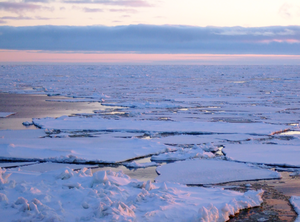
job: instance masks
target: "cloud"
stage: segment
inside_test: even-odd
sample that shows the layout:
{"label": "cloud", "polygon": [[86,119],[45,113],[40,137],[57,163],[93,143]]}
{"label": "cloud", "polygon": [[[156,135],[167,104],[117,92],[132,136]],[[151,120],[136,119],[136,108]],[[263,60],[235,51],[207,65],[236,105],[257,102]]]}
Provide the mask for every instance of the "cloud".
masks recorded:
{"label": "cloud", "polygon": [[95,4],[112,5],[118,6],[137,7],[152,7],[153,5],[143,0],[63,0],[62,2],[66,3],[79,4]]}
{"label": "cloud", "polygon": [[48,26],[18,27],[0,26],[0,32],[3,33],[0,37],[0,49],[35,50],[72,51],[91,51],[114,52],[162,53],[180,53],[235,54],[279,54],[300,55],[300,26],[243,28],[241,27],[208,27],[176,26],[166,25],[162,26],[148,25],[131,25],[127,26],[117,26],[113,27],[99,26],[78,27],[74,26]]}
{"label": "cloud", "polygon": [[117,12],[132,13],[137,13],[138,11],[134,9],[111,9],[108,11],[113,12]]}
{"label": "cloud", "polygon": [[294,35],[295,33],[294,31],[287,28],[288,29],[272,29],[269,27],[266,29],[262,28],[256,29],[255,28],[253,29],[250,28],[246,29],[242,27],[233,27],[222,30],[221,31],[221,32],[215,34],[221,35],[236,36],[250,35],[257,36],[268,36],[287,35]]}
{"label": "cloud", "polygon": [[82,9],[84,12],[92,13],[97,12],[103,12],[103,9],[95,8],[88,8],[86,7]]}
{"label": "cloud", "polygon": [[23,0],[23,2],[27,3],[31,2],[30,3],[32,2],[35,3],[48,3],[51,1],[49,0]]}
{"label": "cloud", "polygon": [[280,16],[286,19],[291,19],[295,17],[300,17],[300,6],[295,5],[287,3],[284,3],[280,8],[278,13],[279,13]]}
{"label": "cloud", "polygon": [[34,4],[18,2],[0,2],[0,10],[2,10],[11,12],[19,14],[25,11],[34,11],[43,9],[46,10],[52,10],[52,8],[48,7],[46,7]]}
{"label": "cloud", "polygon": [[58,18],[50,18],[37,16],[33,17],[21,16],[3,16],[5,17],[0,17],[1,20],[45,20],[60,19]]}

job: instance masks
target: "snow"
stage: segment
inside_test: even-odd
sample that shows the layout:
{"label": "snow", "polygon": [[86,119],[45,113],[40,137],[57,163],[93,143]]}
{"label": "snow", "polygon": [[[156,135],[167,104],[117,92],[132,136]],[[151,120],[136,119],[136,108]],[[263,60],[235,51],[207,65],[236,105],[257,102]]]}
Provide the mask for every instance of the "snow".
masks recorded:
{"label": "snow", "polygon": [[9,115],[13,115],[16,113],[14,112],[0,112],[0,118],[3,118],[11,116]]}
{"label": "snow", "polygon": [[161,183],[142,182],[131,178],[121,172],[103,171],[98,171],[92,175],[91,171],[85,168],[77,172],[69,168],[36,174],[27,175],[27,179],[20,181],[16,181],[9,179],[15,174],[22,174],[22,171],[4,170],[0,168],[1,185],[0,200],[1,217],[9,221],[36,221],[40,220],[49,221],[93,221],[97,220],[106,221],[175,221],[224,221],[228,220],[230,215],[237,213],[242,209],[258,206],[262,203],[261,195],[264,191],[250,191],[243,193],[215,188],[191,187],[167,182]]}
{"label": "snow", "polygon": [[[39,161],[45,161],[71,163],[83,163],[87,162],[102,163],[109,163],[122,162],[134,158],[164,152],[168,150],[167,146],[150,140],[134,138],[116,138],[107,134],[99,137],[81,137],[71,138],[67,137],[61,138],[55,138],[41,137],[42,131],[35,131],[31,134],[24,130],[17,130],[13,131],[5,130],[0,132],[0,159],[5,160],[16,160]],[[46,136],[45,132],[43,136]]]}
{"label": "snow", "polygon": [[199,184],[203,185],[208,184],[215,184],[236,181],[242,181],[264,179],[268,179],[281,178],[280,173],[270,170],[266,169],[262,169],[256,166],[251,165],[247,165],[242,163],[220,160],[194,159],[191,160],[181,161],[164,165],[157,168],[157,171],[160,175],[154,180],[161,183],[166,181],[179,183],[184,184]]}
{"label": "snow", "polygon": [[299,217],[300,213],[300,197],[298,196],[292,196],[290,199],[290,203],[291,203],[294,209],[298,215],[298,217],[296,218],[295,222],[299,222],[300,220],[300,215]]}
{"label": "snow", "polygon": [[287,145],[265,144],[252,143],[250,144],[230,144],[226,145],[223,151],[226,155],[230,159],[243,162],[260,163],[282,166],[293,167],[300,167],[299,158],[299,146],[291,145]]}

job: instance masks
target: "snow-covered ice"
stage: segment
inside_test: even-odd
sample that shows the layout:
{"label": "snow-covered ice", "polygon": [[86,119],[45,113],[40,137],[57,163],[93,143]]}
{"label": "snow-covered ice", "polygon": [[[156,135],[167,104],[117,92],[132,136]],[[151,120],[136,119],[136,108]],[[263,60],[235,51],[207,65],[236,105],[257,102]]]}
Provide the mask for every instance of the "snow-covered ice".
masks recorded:
{"label": "snow-covered ice", "polygon": [[[92,66],[60,65],[54,66],[14,66],[6,65],[0,67],[0,92],[15,93],[45,94],[50,96],[61,95],[70,99],[57,99],[52,97],[49,101],[72,102],[100,102],[104,108],[90,113],[84,113],[56,118],[33,118],[32,123],[44,130],[0,131],[0,158],[16,160],[38,160],[69,163],[104,162],[114,163],[154,154],[151,160],[186,160],[160,166],[158,180],[166,177],[178,174],[177,182],[188,183],[217,183],[241,180],[250,180],[281,177],[279,173],[248,164],[253,163],[271,164],[278,166],[299,167],[299,115],[299,80],[300,66]],[[120,220],[155,221],[190,220],[223,221],[240,209],[259,205],[261,192],[250,191],[244,194],[218,189],[207,189],[196,187],[186,187],[178,184],[144,183],[130,179],[126,175],[109,172],[91,175],[90,170],[75,172],[69,168],[50,172],[49,167],[54,169],[66,166],[55,163],[42,163],[40,167],[48,172],[39,172],[36,165],[7,170],[12,174],[8,179],[5,172],[1,179],[3,190],[0,190],[0,206],[10,219],[37,220],[43,218],[47,219],[71,221],[77,220]],[[145,167],[157,163],[140,163],[134,162],[127,163],[129,167]],[[228,161],[221,160],[217,152],[216,148],[222,147]],[[24,125],[30,125],[30,121],[25,120]],[[8,182],[9,178],[17,182]],[[78,209],[75,215],[73,208]]]}
{"label": "snow-covered ice", "polygon": [[227,134],[234,133],[263,134],[268,135],[276,131],[283,130],[290,127],[279,125],[274,125],[259,123],[236,123],[214,122],[200,122],[184,121],[180,122],[164,121],[149,121],[119,120],[115,120],[99,118],[71,117],[63,116],[59,118],[47,118],[33,119],[33,123],[40,128],[48,129],[69,130],[77,131],[75,130],[111,130],[118,131],[141,132],[166,132],[189,133],[229,133]]}
{"label": "snow-covered ice", "polygon": [[10,116],[10,115],[14,115],[16,113],[14,112],[0,112],[0,118],[4,118]]}
{"label": "snow-covered ice", "polygon": [[299,156],[300,150],[300,146],[290,145],[286,145],[266,144],[253,143],[249,144],[230,144],[226,145],[223,151],[226,155],[230,159],[243,162],[260,163],[268,164],[273,165],[293,167],[300,167]]}
{"label": "snow-covered ice", "polygon": [[[134,158],[164,152],[168,149],[165,145],[145,139],[131,138],[115,138],[105,134],[104,136],[100,137],[54,138],[43,138],[35,136],[37,135],[45,135],[40,131],[31,133],[25,130],[17,130],[13,131],[9,130],[0,131],[0,159],[5,160],[22,160],[35,161],[39,160],[46,161],[72,163],[80,163],[89,162],[102,163],[104,162],[109,163],[120,162]],[[27,134],[26,139],[23,134]]]}
{"label": "snow-covered ice", "polygon": [[239,212],[239,210],[260,205],[262,202],[261,196],[264,191],[249,191],[245,193],[225,190],[221,188],[186,187],[186,186],[167,182],[161,183],[142,182],[132,179],[121,172],[103,171],[98,171],[92,175],[91,171],[85,168],[77,172],[69,168],[43,173],[27,175],[27,179],[21,181],[9,179],[16,174],[22,174],[22,171],[4,170],[0,168],[1,185],[0,200],[1,218],[4,218],[8,221],[36,221],[40,220],[51,221],[93,221],[97,220],[106,221],[198,221],[225,221],[229,219],[229,216]]}
{"label": "snow-covered ice", "polygon": [[139,163],[135,161],[131,161],[133,162],[124,163],[123,165],[124,165],[129,168],[144,168],[149,167],[156,166],[160,165],[158,163],[152,162]]}
{"label": "snow-covered ice", "polygon": [[163,182],[167,181],[174,182],[185,184],[215,184],[236,181],[243,181],[261,179],[270,179],[281,178],[280,173],[270,170],[266,169],[262,169],[256,166],[252,166],[241,163],[234,162],[221,160],[194,159],[193,159],[191,160],[180,161],[173,163],[163,165],[157,168],[158,173],[161,174],[154,181]]}
{"label": "snow-covered ice", "polygon": [[79,164],[72,164],[58,163],[46,162],[42,162],[44,163],[39,163],[27,165],[28,166],[23,166],[19,169],[18,170],[33,172],[38,172],[42,173],[55,170],[63,169],[67,167],[74,170],[79,170],[85,168],[93,168],[97,167],[97,165]]}
{"label": "snow-covered ice", "polygon": [[189,159],[196,158],[212,158],[216,156],[213,153],[209,152],[205,152],[201,147],[195,146],[192,148],[188,148],[182,149],[184,148],[178,149],[179,150],[173,152],[169,152],[157,155],[153,155],[151,158],[151,160],[156,161],[173,161]]}
{"label": "snow-covered ice", "polygon": [[25,165],[31,165],[35,164],[34,165],[38,163],[36,162],[0,162],[0,166],[1,168],[12,167],[25,166],[23,165],[27,166]]}
{"label": "snow-covered ice", "polygon": [[295,221],[295,222],[299,222],[300,220],[300,197],[298,196],[292,196],[290,199],[290,203],[291,203],[294,209],[298,215],[298,216]]}

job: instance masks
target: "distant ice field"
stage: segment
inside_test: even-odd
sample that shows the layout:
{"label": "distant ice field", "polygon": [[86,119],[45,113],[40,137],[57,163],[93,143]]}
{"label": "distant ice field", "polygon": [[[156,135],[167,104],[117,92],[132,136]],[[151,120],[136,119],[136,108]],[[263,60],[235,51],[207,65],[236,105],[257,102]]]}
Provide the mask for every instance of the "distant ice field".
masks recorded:
{"label": "distant ice field", "polygon": [[[135,144],[146,144],[141,139],[153,140],[153,144],[161,143],[157,147],[148,152],[128,152],[125,159],[135,158],[142,154],[146,155],[164,151],[163,145],[170,144],[174,146],[174,150],[189,145],[212,143],[223,146],[232,159],[238,161],[248,161],[240,155],[234,155],[230,147],[232,143],[280,144],[283,149],[288,150],[286,146],[299,146],[299,138],[295,135],[280,135],[280,132],[299,129],[300,109],[299,104],[300,74],[300,66],[116,66],[102,65],[98,66],[54,65],[28,65],[14,66],[6,65],[0,67],[0,91],[9,93],[46,94],[50,96],[49,101],[61,101],[50,97],[57,95],[70,97],[64,102],[96,102],[105,105],[106,109],[94,110],[94,114],[79,113],[78,115],[69,117],[33,119],[33,124],[47,131],[46,136],[61,138],[58,143],[54,141],[51,147],[51,157],[60,158],[53,153],[56,149],[54,144],[71,144],[68,140],[72,141],[79,140],[75,144],[85,143],[86,137],[94,136],[98,133],[109,133],[107,140],[113,142],[105,144],[117,144],[120,139],[131,142],[136,140]],[[75,151],[74,147],[57,151],[70,156],[86,159],[87,155],[80,150]],[[13,153],[10,147],[13,142],[7,140],[0,143],[11,151],[1,157],[14,157]],[[43,144],[44,149],[50,149],[45,137],[42,142],[35,138],[34,143]],[[270,160],[266,157],[263,162],[270,164],[280,162],[277,157]],[[121,159],[109,154],[110,161],[117,161]],[[119,138],[118,133],[125,133],[130,134],[123,138]],[[93,156],[95,160],[107,161],[105,156],[100,158]],[[285,165],[296,165],[288,162],[289,157],[287,152]],[[22,149],[33,148],[22,142]],[[104,149],[113,150],[109,148],[116,145],[107,145]],[[276,153],[280,153],[280,148],[276,147]],[[39,156],[45,159],[47,155],[42,154]]]}

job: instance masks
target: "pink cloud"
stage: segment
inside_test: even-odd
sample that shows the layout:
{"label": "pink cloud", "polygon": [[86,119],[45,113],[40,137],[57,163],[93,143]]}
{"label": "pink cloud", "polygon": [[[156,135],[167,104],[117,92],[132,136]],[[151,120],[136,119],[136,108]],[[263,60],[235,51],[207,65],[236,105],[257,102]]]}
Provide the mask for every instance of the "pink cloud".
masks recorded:
{"label": "pink cloud", "polygon": [[93,63],[100,64],[188,64],[201,65],[205,64],[207,65],[226,64],[230,65],[247,64],[300,64],[300,55],[252,55],[254,54],[243,55],[210,54],[136,54],[134,53],[118,54],[86,53],[82,52],[63,52],[61,53],[53,52],[35,51],[7,50],[0,50],[0,63],[84,63],[89,64]]}
{"label": "pink cloud", "polygon": [[266,44],[274,42],[281,43],[289,43],[291,44],[296,43],[300,43],[300,40],[296,39],[266,39],[268,40],[263,40],[255,41],[253,42],[260,43],[268,43]]}

